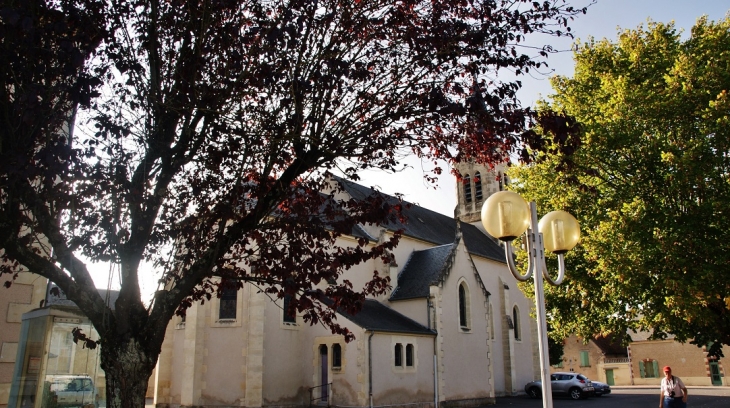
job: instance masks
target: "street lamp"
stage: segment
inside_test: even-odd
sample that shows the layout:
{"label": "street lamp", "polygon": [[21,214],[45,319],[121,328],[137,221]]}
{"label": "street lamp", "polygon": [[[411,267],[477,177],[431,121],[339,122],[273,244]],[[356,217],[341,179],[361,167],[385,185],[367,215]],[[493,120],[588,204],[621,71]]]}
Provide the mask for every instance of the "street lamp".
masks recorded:
{"label": "street lamp", "polygon": [[[578,243],[580,236],[578,221],[566,211],[554,211],[547,214],[538,223],[536,205],[533,201],[528,204],[518,193],[503,191],[491,195],[483,205],[481,213],[482,224],[490,235],[505,242],[505,256],[509,269],[516,279],[523,282],[534,276],[541,375],[543,408],[553,408],[552,400],[548,353],[546,316],[543,283],[543,276],[551,284],[556,286],[561,284],[565,275],[564,254]],[[526,232],[526,243],[528,254],[528,266],[526,274],[520,274],[515,265],[511,242]],[[557,279],[553,280],[547,272],[545,257],[545,250],[558,254],[559,270]]]}

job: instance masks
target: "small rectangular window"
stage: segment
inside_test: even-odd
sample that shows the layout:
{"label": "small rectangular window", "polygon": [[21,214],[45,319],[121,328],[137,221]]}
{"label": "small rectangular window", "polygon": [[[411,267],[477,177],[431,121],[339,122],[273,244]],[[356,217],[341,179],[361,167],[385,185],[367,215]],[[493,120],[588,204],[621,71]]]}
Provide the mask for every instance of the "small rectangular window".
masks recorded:
{"label": "small rectangular window", "polygon": [[220,297],[219,314],[219,320],[228,319],[235,320],[237,312],[237,287],[227,287],[222,290]]}
{"label": "small rectangular window", "polygon": [[341,362],[341,348],[340,344],[333,344],[332,349],[332,367],[335,368],[341,368],[342,363]]}
{"label": "small rectangular window", "polygon": [[291,295],[285,295],[283,305],[283,322],[289,324],[296,324],[296,314],[294,311],[290,311],[291,299]]}

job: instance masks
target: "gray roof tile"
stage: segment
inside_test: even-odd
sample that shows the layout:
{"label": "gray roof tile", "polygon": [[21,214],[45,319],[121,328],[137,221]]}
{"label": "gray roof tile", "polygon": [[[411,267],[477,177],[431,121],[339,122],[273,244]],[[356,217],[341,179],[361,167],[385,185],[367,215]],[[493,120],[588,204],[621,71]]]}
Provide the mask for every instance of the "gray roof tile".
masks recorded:
{"label": "gray roof tile", "polygon": [[[404,235],[413,238],[439,245],[452,244],[457,234],[456,227],[457,223],[455,219],[408,202],[404,202],[403,215],[408,219],[404,222],[390,222],[382,226],[392,231],[403,230]],[[466,223],[460,222],[460,227],[466,247],[472,255],[476,255],[505,264],[504,253],[499,245],[473,225]],[[346,191],[355,199],[364,199],[371,195],[375,190],[341,178],[336,178],[343,186]],[[397,198],[386,194],[380,193],[391,201],[393,205],[402,204]]]}
{"label": "gray roof tile", "polygon": [[406,264],[398,275],[397,286],[391,295],[390,300],[401,300],[428,297],[430,293],[429,287],[438,282],[445,271],[449,266],[451,258],[456,247],[456,244],[450,244],[419,251],[414,251],[409,258]]}
{"label": "gray roof tile", "polygon": [[362,310],[355,315],[350,315],[343,312],[338,312],[342,315],[365,330],[381,332],[402,333],[428,335],[435,335],[436,332],[384,305],[373,299],[366,299],[364,304]]}

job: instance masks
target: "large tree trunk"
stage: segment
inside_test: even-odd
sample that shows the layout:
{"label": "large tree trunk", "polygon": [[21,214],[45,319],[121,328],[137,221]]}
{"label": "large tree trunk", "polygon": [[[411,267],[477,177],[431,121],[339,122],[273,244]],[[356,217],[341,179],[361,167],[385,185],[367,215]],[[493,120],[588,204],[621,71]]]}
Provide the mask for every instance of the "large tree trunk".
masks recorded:
{"label": "large tree trunk", "polygon": [[103,342],[101,349],[101,368],[106,372],[106,390],[107,408],[145,408],[145,396],[148,386],[148,382],[156,363],[159,354],[150,353],[135,337],[127,340],[114,340]]}

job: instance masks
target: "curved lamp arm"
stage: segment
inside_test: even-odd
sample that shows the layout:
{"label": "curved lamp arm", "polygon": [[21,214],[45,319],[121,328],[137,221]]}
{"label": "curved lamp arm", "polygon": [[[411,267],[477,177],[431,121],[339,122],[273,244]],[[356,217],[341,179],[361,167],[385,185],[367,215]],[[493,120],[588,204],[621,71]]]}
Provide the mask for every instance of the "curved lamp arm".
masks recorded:
{"label": "curved lamp arm", "polygon": [[[505,245],[505,257],[510,271],[515,278],[519,281],[524,282],[529,280],[532,276],[534,270],[534,266],[531,260],[532,256],[528,256],[528,261],[527,270],[526,274],[522,275],[518,270],[515,264],[514,259],[514,251],[512,246],[511,241],[506,241],[504,247]],[[529,242],[530,240],[526,237],[528,244],[528,252],[531,246]]]}
{"label": "curved lamp arm", "polygon": [[566,272],[565,266],[564,257],[563,253],[558,255],[559,270],[557,279],[553,280],[548,273],[544,263],[543,264],[543,276],[551,285],[556,286],[560,285],[563,281],[565,276],[565,270]]}
{"label": "curved lamp arm", "polygon": [[544,246],[543,237],[543,233],[537,233],[538,237],[537,248],[538,252],[536,257],[540,265],[541,271],[543,276],[551,285],[556,286],[560,285],[564,279],[566,270],[565,269],[564,254],[558,254],[559,271],[557,279],[553,280],[550,276],[547,269]]}

